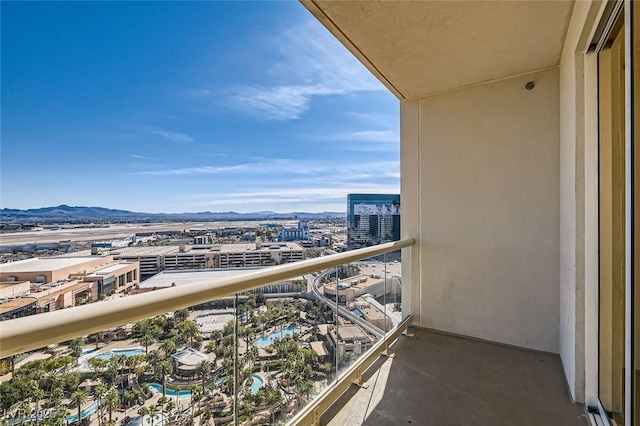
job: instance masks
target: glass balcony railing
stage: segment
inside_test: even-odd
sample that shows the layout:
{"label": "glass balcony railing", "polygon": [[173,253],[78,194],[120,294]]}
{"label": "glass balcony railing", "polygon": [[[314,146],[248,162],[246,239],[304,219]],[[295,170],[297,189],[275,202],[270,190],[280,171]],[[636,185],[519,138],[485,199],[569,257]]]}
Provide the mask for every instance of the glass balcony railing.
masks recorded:
{"label": "glass balcony railing", "polygon": [[362,374],[407,327],[411,317],[402,313],[401,299],[402,287],[400,250],[414,245],[414,240],[405,240],[269,268],[210,282],[202,281],[43,314],[0,322],[0,354],[7,369],[14,369],[10,380],[0,383],[2,424],[66,425],[71,424],[150,426],[173,424],[313,424],[351,384],[362,384]]}

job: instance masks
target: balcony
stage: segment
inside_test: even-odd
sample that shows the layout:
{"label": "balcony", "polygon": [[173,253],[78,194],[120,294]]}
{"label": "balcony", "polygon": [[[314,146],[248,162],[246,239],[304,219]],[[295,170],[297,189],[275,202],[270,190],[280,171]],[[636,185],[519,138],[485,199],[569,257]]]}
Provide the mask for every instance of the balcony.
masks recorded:
{"label": "balcony", "polygon": [[509,424],[526,426],[543,425],[575,426],[588,424],[583,406],[571,402],[559,357],[555,354],[527,350],[415,328],[411,328],[414,337],[402,336],[392,348],[394,358],[382,357],[365,377],[369,387],[365,389],[354,386],[327,412],[320,423],[332,426],[380,425],[486,425]]}
{"label": "balcony", "polygon": [[[226,301],[235,320],[232,328],[224,328],[229,333],[227,350],[213,343],[214,353],[221,354],[205,374],[195,365],[176,363],[175,347],[169,349],[162,343],[146,341],[144,335],[135,340],[158,359],[142,358],[141,376],[158,377],[155,387],[168,392],[169,397],[156,392],[144,405],[160,404],[163,412],[173,392],[178,406],[180,393],[190,388],[190,411],[168,411],[177,425],[214,404],[226,404],[227,411],[219,410],[216,424],[243,424],[250,420],[269,423],[286,420],[289,424],[498,424],[503,423],[577,425],[586,423],[581,407],[571,403],[557,355],[516,348],[414,328],[408,332],[412,317],[405,304],[402,314],[389,312],[385,306],[400,304],[399,291],[386,287],[400,278],[390,275],[387,261],[377,264],[385,287],[380,293],[374,285],[367,289],[383,298],[383,319],[375,323],[359,318],[345,308],[349,303],[339,304],[327,300],[315,285],[320,282],[340,288],[338,267],[349,269],[353,262],[403,249],[404,259],[409,259],[414,241],[409,239],[339,254],[263,269],[257,272],[207,283],[190,284],[0,323],[0,357],[5,357],[141,320],[161,315],[165,325],[170,324],[164,313],[203,304],[213,300]],[[316,311],[331,320],[324,328],[326,335],[325,348],[330,347],[323,364],[308,350],[299,358],[287,356],[287,349],[271,342],[258,348],[248,342],[273,330],[273,342],[287,335],[303,334],[304,325],[295,313],[290,319],[285,313],[271,323],[267,316],[261,332],[245,332],[256,319],[249,321],[250,310],[241,308],[239,301],[250,290],[313,272],[317,273],[306,296],[321,308]],[[121,364],[106,380],[112,386],[129,390],[138,386],[138,376],[131,382],[131,369]],[[246,401],[255,399],[261,387],[280,392],[282,399],[274,403],[278,410],[256,401],[252,407]],[[77,368],[90,380],[101,375],[99,364],[88,360],[91,355],[80,355]],[[186,325],[174,324],[168,332],[172,339],[191,344]],[[162,349],[173,366],[171,372],[158,373],[155,363],[162,364]],[[126,405],[123,412],[131,417],[150,414]],[[45,420],[36,414],[40,406],[38,401],[30,405],[33,412],[27,418]],[[280,341],[298,347],[303,339],[293,338]],[[297,376],[313,378],[307,390]],[[82,418],[91,417],[89,402],[85,402]],[[67,422],[76,422],[79,415],[66,412]],[[183,391],[168,387],[171,380],[183,385]],[[206,360],[206,355],[192,351],[183,356],[199,356]],[[15,414],[4,421],[18,422]],[[311,371],[310,362],[323,372]],[[45,392],[42,402],[53,397]],[[406,261],[402,269],[411,269]]]}

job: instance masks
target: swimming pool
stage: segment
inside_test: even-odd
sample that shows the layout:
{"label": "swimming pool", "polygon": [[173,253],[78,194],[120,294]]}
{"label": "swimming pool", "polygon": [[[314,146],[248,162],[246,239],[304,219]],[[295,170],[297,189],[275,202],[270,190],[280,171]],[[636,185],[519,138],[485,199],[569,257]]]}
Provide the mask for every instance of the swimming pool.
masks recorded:
{"label": "swimming pool", "polygon": [[[178,398],[187,398],[191,396],[191,391],[187,389],[178,391],[168,388],[166,390],[166,395],[171,396],[178,396]],[[162,393],[162,385],[158,383],[150,383],[149,386],[153,389],[160,393]]]}
{"label": "swimming pool", "polygon": [[109,359],[117,355],[132,356],[137,355],[141,355],[145,354],[145,350],[141,348],[129,348],[125,349],[114,349],[109,352],[103,353],[94,356],[102,359]]}
{"label": "swimming pool", "polygon": [[[92,414],[97,410],[98,406],[98,403],[99,402],[95,401],[83,410],[81,412],[81,418],[84,418]],[[67,419],[67,423],[70,423],[77,422],[78,414],[73,414],[75,415],[68,416]]]}
{"label": "swimming pool", "polygon": [[276,338],[280,338],[291,335],[295,334],[295,326],[289,326],[281,331],[279,330],[273,332],[266,336],[263,336],[255,340],[255,344],[259,347],[265,347],[271,345]]}
{"label": "swimming pool", "polygon": [[260,375],[256,374],[252,374],[253,382],[250,390],[252,394],[256,394],[260,388],[264,385],[264,381],[262,377]]}

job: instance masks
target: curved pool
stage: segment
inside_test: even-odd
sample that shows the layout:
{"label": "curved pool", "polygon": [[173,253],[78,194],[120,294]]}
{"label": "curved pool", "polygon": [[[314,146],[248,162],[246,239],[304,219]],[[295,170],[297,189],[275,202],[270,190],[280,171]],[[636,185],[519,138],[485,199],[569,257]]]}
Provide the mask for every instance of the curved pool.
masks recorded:
{"label": "curved pool", "polygon": [[256,394],[260,388],[264,385],[264,379],[259,375],[254,373],[251,377],[253,378],[253,382],[250,390],[252,394]]}
{"label": "curved pool", "polygon": [[255,344],[259,347],[265,347],[271,345],[276,338],[282,338],[286,336],[293,335],[296,331],[296,326],[290,326],[282,330],[278,330],[271,333],[266,336],[263,336],[255,340]]}
{"label": "curved pool", "polygon": [[[167,388],[166,391],[166,395],[171,396],[178,396],[178,398],[189,398],[191,395],[191,391],[187,389],[177,391],[169,388]],[[150,382],[149,387],[153,389],[159,393],[162,393],[163,388],[161,384],[157,383],[151,383]]]}
{"label": "curved pool", "polygon": [[126,349],[114,349],[108,352],[103,353],[90,356],[90,358],[97,357],[103,359],[109,359],[117,355],[131,356],[138,355],[145,355],[145,350],[141,348],[128,348]]}
{"label": "curved pool", "polygon": [[[98,405],[98,401],[94,401],[94,402],[81,411],[81,418],[85,418],[90,415],[97,411]],[[77,422],[78,414],[73,414],[75,415],[68,416],[67,419],[67,423],[70,423]]]}

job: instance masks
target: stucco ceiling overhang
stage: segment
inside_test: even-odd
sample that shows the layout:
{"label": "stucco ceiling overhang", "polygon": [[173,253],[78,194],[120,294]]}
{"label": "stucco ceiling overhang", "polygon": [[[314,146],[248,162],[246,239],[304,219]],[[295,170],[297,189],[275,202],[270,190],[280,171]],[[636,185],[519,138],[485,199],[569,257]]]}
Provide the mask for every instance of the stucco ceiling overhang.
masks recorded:
{"label": "stucco ceiling overhang", "polygon": [[558,65],[573,6],[573,1],[403,1],[301,0],[307,9],[322,23],[400,99],[418,98],[466,86],[526,73]]}

